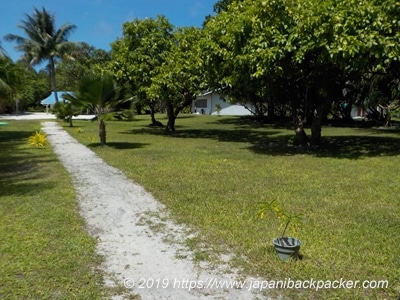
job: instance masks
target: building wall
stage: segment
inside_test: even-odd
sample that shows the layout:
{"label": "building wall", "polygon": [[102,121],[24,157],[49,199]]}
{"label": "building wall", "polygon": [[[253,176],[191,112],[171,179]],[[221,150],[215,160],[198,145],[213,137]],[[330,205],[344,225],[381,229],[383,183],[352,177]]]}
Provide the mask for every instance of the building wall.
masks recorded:
{"label": "building wall", "polygon": [[237,104],[233,105],[227,102],[220,98],[219,94],[209,92],[199,96],[197,98],[192,105],[192,112],[198,114],[213,115],[217,115],[218,113],[216,108],[216,104],[219,104],[221,107],[220,115],[251,115],[251,112],[241,105]]}

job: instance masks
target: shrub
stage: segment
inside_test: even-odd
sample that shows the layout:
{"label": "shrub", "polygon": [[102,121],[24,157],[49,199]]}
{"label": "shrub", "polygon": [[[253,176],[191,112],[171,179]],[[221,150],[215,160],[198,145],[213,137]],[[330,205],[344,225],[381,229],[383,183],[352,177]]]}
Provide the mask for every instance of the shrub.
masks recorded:
{"label": "shrub", "polygon": [[42,131],[38,130],[35,133],[28,138],[28,143],[32,145],[34,145],[39,148],[42,148],[46,146],[47,144],[47,136]]}

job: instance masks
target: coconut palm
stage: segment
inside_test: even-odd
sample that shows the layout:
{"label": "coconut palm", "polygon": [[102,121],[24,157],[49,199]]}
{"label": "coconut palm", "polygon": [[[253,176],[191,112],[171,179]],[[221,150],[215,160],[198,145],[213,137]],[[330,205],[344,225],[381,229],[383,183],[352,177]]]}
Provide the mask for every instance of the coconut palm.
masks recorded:
{"label": "coconut palm", "polygon": [[2,47],[1,42],[0,40],[0,56],[7,56],[5,49]]}
{"label": "coconut palm", "polygon": [[19,100],[21,96],[19,92],[24,84],[23,80],[24,76],[24,71],[21,65],[14,63],[10,57],[0,54],[0,111],[2,111],[4,107],[10,105],[10,102],[14,101],[16,113],[18,113],[19,108],[18,107]]}
{"label": "coconut palm", "polygon": [[99,136],[101,145],[106,145],[106,131],[105,120],[107,116],[107,110],[108,112],[110,107],[106,106],[116,100],[118,96],[117,89],[111,76],[105,75],[89,75],[83,78],[82,78],[74,94],[62,94],[65,100],[75,104],[80,104],[85,107],[93,109],[96,115],[99,125]]}
{"label": "coconut palm", "polygon": [[0,42],[0,92],[8,91],[10,88],[7,82],[8,74],[8,64],[9,60]]}
{"label": "coconut palm", "polygon": [[[68,123],[70,127],[73,127],[73,117],[79,115],[82,111],[82,104],[80,103],[74,103],[70,101],[66,101],[62,102],[56,102],[52,110],[55,114],[58,119],[61,119]],[[64,98],[64,95],[61,96]]]}
{"label": "coconut palm", "polygon": [[9,84],[9,80],[10,70],[9,65],[10,67],[9,61],[5,56],[1,55],[0,56],[0,112],[1,112],[6,103],[10,98],[11,100],[11,88]]}
{"label": "coconut palm", "polygon": [[26,37],[10,34],[6,35],[5,39],[9,41],[14,41],[17,43],[16,50],[24,52],[23,60],[27,62],[32,66],[37,65],[46,60],[49,61],[50,76],[53,90],[56,96],[56,100],[58,103],[55,69],[55,59],[60,58],[69,57],[69,54],[76,45],[76,43],[68,42],[67,38],[76,28],[76,26],[68,23],[63,24],[59,29],[55,29],[55,17],[43,8],[40,10],[34,8],[34,12],[32,16],[25,14],[26,18],[17,26],[25,32]]}

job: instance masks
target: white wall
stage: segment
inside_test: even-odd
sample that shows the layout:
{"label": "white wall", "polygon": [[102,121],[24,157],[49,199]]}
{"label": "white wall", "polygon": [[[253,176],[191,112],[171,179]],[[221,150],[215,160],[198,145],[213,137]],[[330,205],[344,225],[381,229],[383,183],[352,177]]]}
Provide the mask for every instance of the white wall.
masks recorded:
{"label": "white wall", "polygon": [[192,108],[193,113],[209,115],[218,115],[215,105],[219,103],[221,107],[220,115],[251,115],[251,112],[241,105],[237,104],[233,105],[227,102],[222,100],[218,94],[209,92],[199,96],[196,98],[202,102],[206,102],[207,107],[196,107],[196,101],[193,101]]}

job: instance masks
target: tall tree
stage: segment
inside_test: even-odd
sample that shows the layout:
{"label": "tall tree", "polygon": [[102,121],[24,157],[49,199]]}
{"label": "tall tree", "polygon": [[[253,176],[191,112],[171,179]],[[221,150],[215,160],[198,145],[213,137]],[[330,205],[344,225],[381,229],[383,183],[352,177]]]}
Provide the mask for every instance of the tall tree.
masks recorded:
{"label": "tall tree", "polygon": [[25,72],[24,68],[21,64],[15,63],[8,57],[0,54],[0,111],[4,110],[4,108],[14,106],[15,111],[18,113],[20,109],[19,106],[22,94],[21,93],[26,84],[25,77]]}
{"label": "tall tree", "polygon": [[[321,128],[323,121],[331,110],[333,103],[343,101],[343,89],[348,82],[356,82],[377,72],[389,73],[400,59],[400,24],[399,19],[400,3],[395,0],[384,1],[366,0],[361,6],[357,0],[301,0],[297,1],[287,0],[240,0],[235,1],[219,1],[221,8],[216,16],[209,19],[205,25],[207,36],[204,45],[204,59],[208,66],[208,79],[214,88],[222,88],[222,91],[236,100],[271,106],[271,100],[279,99],[291,105],[296,135],[301,144],[307,144],[307,139],[302,122],[307,121],[311,123],[311,143],[317,145],[321,140]],[[259,110],[259,114],[264,114],[264,110]]]}
{"label": "tall tree", "polygon": [[201,50],[199,42],[202,32],[200,29],[193,27],[182,27],[174,31],[173,36],[173,42],[171,48],[164,53],[165,62],[161,66],[159,74],[153,77],[150,91],[150,95],[156,99],[160,99],[166,108],[168,120],[166,130],[170,132],[175,131],[175,121],[179,113],[186,107],[192,104],[201,90],[204,80],[203,64],[200,56]]}
{"label": "tall tree", "polygon": [[71,53],[74,59],[72,60],[64,60],[58,61],[56,65],[57,73],[57,82],[60,90],[69,91],[74,90],[78,86],[81,79],[89,73],[96,74],[102,74],[111,60],[111,56],[110,53],[102,49],[98,49],[83,42],[78,45]]}
{"label": "tall tree", "polygon": [[3,55],[0,55],[0,112],[2,112],[7,105],[12,99],[12,89],[10,86],[10,77],[13,76],[11,69],[12,63],[11,59]]}
{"label": "tall tree", "polygon": [[364,1],[362,6],[357,0],[330,0],[326,1],[301,1],[297,7],[293,8],[296,21],[296,25],[290,35],[288,42],[293,58],[292,64],[297,66],[307,81],[307,87],[311,93],[312,129],[311,144],[319,144],[321,137],[321,124],[329,112],[333,103],[343,97],[342,90],[348,82],[359,81],[367,74],[378,72],[384,72],[396,61],[400,59],[399,34],[400,25],[398,12],[400,7],[398,1],[390,0],[383,2],[379,2],[372,0]]}
{"label": "tall tree", "polygon": [[229,8],[227,7],[235,0],[219,0],[214,4],[213,8],[214,12],[219,13],[223,12],[221,11],[225,11]]}
{"label": "tall tree", "polygon": [[112,49],[111,53],[112,57],[111,67],[112,71],[120,85],[130,86],[131,92],[141,101],[150,107],[151,112],[152,124],[155,125],[158,123],[154,115],[155,111],[155,107],[159,99],[155,99],[150,91],[152,84],[152,78],[156,76],[160,73],[160,69],[165,61],[165,54],[171,48],[173,27],[171,23],[163,16],[159,16],[155,19],[150,18],[142,20],[138,19],[123,24],[123,37],[112,43]]}
{"label": "tall tree", "polygon": [[243,1],[223,1],[225,7],[214,18],[209,20],[205,26],[206,36],[204,40],[204,59],[208,67],[208,80],[211,88],[217,89],[225,96],[244,105],[251,103],[255,109],[254,113],[259,116],[264,116],[271,100],[271,94],[270,85],[274,83],[274,79],[281,73],[280,61],[285,55],[285,43],[293,22],[282,0],[276,1]]}
{"label": "tall tree", "polygon": [[7,56],[6,52],[2,46],[0,41],[0,56]]}
{"label": "tall tree", "polygon": [[76,26],[68,23],[63,24],[59,29],[55,27],[55,16],[44,9],[43,7],[41,11],[34,7],[34,13],[31,15],[25,14],[26,19],[22,21],[18,27],[24,31],[26,37],[13,34],[9,34],[5,36],[5,39],[9,41],[15,41],[17,44],[16,49],[20,51],[24,52],[23,60],[27,62],[32,66],[40,64],[47,59],[49,63],[50,75],[53,90],[56,96],[56,101],[58,102],[56,77],[55,62],[58,58],[70,57],[71,50],[76,46],[76,43],[69,42],[68,37],[76,28]]}

